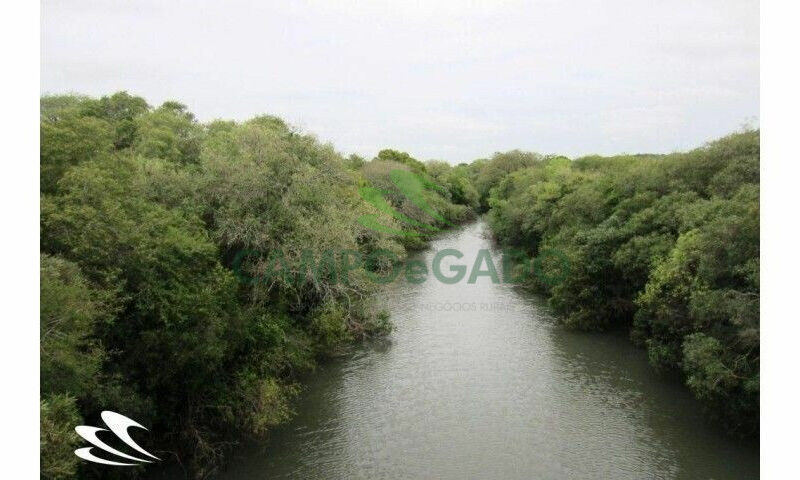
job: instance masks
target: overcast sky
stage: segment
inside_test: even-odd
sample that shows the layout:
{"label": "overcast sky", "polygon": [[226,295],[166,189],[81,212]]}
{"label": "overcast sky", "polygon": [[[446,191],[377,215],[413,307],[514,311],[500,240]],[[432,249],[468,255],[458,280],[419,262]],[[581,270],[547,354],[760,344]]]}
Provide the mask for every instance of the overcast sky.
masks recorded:
{"label": "overcast sky", "polygon": [[313,1],[251,2],[232,0],[210,2],[165,0],[109,2],[48,0],[42,2],[41,92],[45,93],[78,92],[97,96],[123,90],[143,96],[153,105],[172,98],[185,103],[202,121],[217,118],[242,120],[260,113],[276,114],[347,153],[357,153],[370,157],[383,147],[402,149],[423,160],[469,161],[514,148],[574,156],[591,153],[666,152],[690,148],[737,129],[747,122],[757,125],[759,109],[759,13],[757,1],[648,1],[644,0],[440,2]]}

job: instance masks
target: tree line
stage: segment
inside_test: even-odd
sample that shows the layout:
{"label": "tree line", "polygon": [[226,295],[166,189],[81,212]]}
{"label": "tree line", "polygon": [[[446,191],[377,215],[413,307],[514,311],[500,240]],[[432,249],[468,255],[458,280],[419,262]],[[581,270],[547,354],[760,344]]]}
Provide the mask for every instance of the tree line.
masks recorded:
{"label": "tree line", "polygon": [[[41,467],[45,478],[136,476],[138,469],[94,469],[73,455],[80,442],[72,428],[98,419],[100,411],[111,407],[149,427],[153,452],[162,444],[176,447],[157,456],[176,458],[192,477],[204,477],[220,464],[228,446],[244,436],[260,436],[291,415],[291,399],[298,391],[298,375],[313,368],[319,358],[335,354],[354,341],[389,331],[388,313],[378,310],[373,301],[377,287],[366,275],[392,267],[377,261],[351,270],[345,283],[325,275],[308,275],[300,281],[240,282],[233,266],[253,277],[263,276],[271,252],[277,251],[296,261],[309,246],[320,251],[355,251],[367,256],[380,248],[402,260],[408,250],[426,247],[430,235],[422,229],[414,236],[389,235],[363,227],[357,219],[377,212],[357,194],[365,185],[385,189],[392,207],[421,222],[432,223],[425,214],[396,191],[389,178],[392,170],[408,170],[433,182],[426,165],[401,152],[384,150],[374,159],[341,156],[331,147],[271,116],[260,116],[244,122],[220,121],[200,123],[184,105],[170,100],[155,108],[141,98],[121,92],[106,97],[46,96],[41,99],[40,133],[41,245],[40,277]],[[446,190],[425,190],[425,201],[442,214],[439,227],[475,216],[472,207]],[[399,230],[419,227],[401,225],[393,216],[378,212],[380,223]]]}
{"label": "tree line", "polygon": [[544,249],[557,249],[567,257],[571,271],[560,283],[547,285],[531,274],[527,285],[548,294],[550,303],[567,326],[587,330],[626,329],[634,343],[645,348],[651,364],[658,370],[680,372],[694,395],[701,400],[708,413],[736,435],[756,435],[759,423],[759,130],[747,130],[724,137],[689,152],[664,155],[589,156],[576,159],[515,151],[499,154],[478,164],[473,177],[491,229],[500,242],[526,249],[533,255]]}

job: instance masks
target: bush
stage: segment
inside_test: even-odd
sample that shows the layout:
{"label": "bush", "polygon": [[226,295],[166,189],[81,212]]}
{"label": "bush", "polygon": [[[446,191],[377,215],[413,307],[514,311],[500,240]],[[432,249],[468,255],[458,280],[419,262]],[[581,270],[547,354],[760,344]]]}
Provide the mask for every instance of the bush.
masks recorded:
{"label": "bush", "polygon": [[746,131],[728,136],[693,151],[668,155],[629,155],[607,158],[593,156],[570,161],[562,157],[527,157],[516,151],[483,163],[479,175],[481,192],[488,192],[488,222],[500,242],[525,248],[532,256],[543,250],[560,251],[570,264],[570,273],[560,282],[548,284],[531,275],[529,284],[550,294],[550,302],[568,326],[590,330],[628,328],[635,343],[646,346],[651,363],[660,370],[684,371],[690,389],[705,403],[712,415],[722,419],[736,433],[754,434],[758,427],[759,349],[759,131]]}
{"label": "bush", "polygon": [[55,480],[60,479],[75,478],[78,466],[78,457],[73,453],[80,443],[80,438],[74,430],[75,426],[80,425],[82,421],[74,398],[67,395],[54,395],[40,401],[40,474],[42,478]]}

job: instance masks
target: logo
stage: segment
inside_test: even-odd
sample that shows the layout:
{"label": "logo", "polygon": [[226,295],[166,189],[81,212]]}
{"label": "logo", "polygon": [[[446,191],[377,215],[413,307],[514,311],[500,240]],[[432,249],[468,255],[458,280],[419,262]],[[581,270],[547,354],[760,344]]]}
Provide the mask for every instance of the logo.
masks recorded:
{"label": "logo", "polygon": [[[416,220],[396,210],[386,199],[390,192],[371,187],[361,187],[358,194],[367,202],[380,211],[402,222],[420,229],[425,233],[397,230],[379,223],[376,215],[364,215],[358,219],[359,223],[365,227],[378,232],[404,236],[420,236],[425,234],[440,232],[439,228]],[[390,172],[390,180],[410,202],[431,217],[447,225],[454,226],[431,207],[424,198],[423,192],[426,188],[445,192],[444,188],[425,178],[404,170],[397,169]]]}
{"label": "logo", "polygon": [[[128,433],[128,428],[135,427],[147,430],[144,426],[129,418],[112,411],[102,411],[101,417],[108,429],[89,426],[78,426],[74,428],[76,432],[93,446],[78,449],[74,451],[75,455],[84,460],[95,463],[116,466],[132,466],[144,463],[152,463],[152,461],[127,454],[110,446],[98,438],[98,432],[111,432],[129,447],[143,455],[155,460],[161,459],[151,454],[137,444]],[[91,451],[95,447],[123,459],[133,461],[138,463],[127,463],[108,460],[95,456]]]}

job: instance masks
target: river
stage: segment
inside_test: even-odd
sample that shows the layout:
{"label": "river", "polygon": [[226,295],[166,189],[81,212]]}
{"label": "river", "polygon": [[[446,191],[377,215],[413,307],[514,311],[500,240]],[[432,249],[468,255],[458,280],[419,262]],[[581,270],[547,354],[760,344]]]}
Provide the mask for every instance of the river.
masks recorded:
{"label": "river", "polygon": [[[486,277],[447,286],[430,276],[423,284],[411,284],[398,278],[382,297],[396,327],[389,338],[364,344],[345,357],[324,364],[305,380],[306,388],[296,403],[297,417],[273,433],[266,443],[237,449],[219,479],[570,479],[592,478],[615,479],[751,479],[759,477],[758,443],[734,441],[704,419],[699,405],[677,379],[660,377],[649,367],[644,351],[634,348],[624,335],[573,332],[560,327],[548,310],[545,300],[508,284],[494,284]],[[436,249],[454,248],[464,252],[464,258],[449,263],[470,265],[481,248],[491,249],[495,259],[501,258],[488,239],[483,222],[475,222],[435,240],[430,249],[415,256],[429,265]]]}

